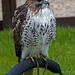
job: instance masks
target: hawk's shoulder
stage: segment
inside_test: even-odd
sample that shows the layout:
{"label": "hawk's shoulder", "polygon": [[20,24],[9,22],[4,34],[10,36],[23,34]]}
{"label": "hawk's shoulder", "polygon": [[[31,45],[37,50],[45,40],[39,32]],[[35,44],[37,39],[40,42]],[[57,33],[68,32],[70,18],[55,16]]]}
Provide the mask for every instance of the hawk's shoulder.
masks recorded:
{"label": "hawk's shoulder", "polygon": [[15,26],[13,25],[17,24],[17,21],[20,20],[21,24],[26,17],[27,12],[28,10],[26,6],[24,5],[26,4],[24,4],[20,6],[15,10],[14,15],[12,19],[12,24],[14,29]]}

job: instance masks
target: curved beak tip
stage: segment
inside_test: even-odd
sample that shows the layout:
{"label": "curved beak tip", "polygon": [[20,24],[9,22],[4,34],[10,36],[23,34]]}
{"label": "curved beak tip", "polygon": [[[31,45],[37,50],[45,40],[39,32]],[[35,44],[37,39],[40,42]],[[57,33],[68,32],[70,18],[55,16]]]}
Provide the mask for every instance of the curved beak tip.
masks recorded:
{"label": "curved beak tip", "polygon": [[50,4],[48,0],[44,0],[44,2],[46,5],[47,3],[49,7]]}

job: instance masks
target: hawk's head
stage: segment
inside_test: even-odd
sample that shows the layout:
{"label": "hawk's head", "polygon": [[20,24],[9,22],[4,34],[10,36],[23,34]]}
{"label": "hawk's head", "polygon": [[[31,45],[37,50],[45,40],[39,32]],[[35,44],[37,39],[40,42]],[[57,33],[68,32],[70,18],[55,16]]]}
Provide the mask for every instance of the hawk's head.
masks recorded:
{"label": "hawk's head", "polygon": [[27,0],[26,3],[26,5],[29,5],[27,6],[33,8],[34,7],[39,8],[43,8],[41,9],[45,8],[49,6],[49,1],[47,0]]}
{"label": "hawk's head", "polygon": [[45,8],[49,6],[49,4],[48,0],[37,0],[38,2],[37,6],[41,8]]}

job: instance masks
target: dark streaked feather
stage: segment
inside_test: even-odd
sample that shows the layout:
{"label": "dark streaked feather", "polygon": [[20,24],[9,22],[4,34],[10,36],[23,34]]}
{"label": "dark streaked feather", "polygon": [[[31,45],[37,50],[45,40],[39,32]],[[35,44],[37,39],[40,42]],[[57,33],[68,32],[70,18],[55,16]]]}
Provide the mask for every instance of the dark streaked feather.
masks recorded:
{"label": "dark streaked feather", "polygon": [[[25,7],[25,4],[19,7],[16,9],[13,18],[12,18],[12,27],[13,27],[13,38],[14,38],[14,43],[15,43],[15,52],[16,52],[16,56],[20,58],[21,55],[21,45],[19,44],[19,41],[21,39],[21,36],[20,35],[22,33],[21,26],[23,24],[23,20],[25,20],[26,19],[26,14],[27,14],[27,12],[28,11],[27,8]],[[19,19],[19,23],[17,24],[17,23]],[[17,25],[16,25],[17,24]]]}

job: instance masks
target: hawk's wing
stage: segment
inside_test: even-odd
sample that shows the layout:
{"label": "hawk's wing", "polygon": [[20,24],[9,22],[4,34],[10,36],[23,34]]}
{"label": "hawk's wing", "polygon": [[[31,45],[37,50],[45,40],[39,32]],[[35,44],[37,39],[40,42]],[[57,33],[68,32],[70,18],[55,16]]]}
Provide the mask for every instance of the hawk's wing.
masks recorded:
{"label": "hawk's wing", "polygon": [[21,25],[22,25],[24,20],[26,19],[27,9],[25,6],[26,5],[23,5],[19,7],[15,10],[14,17],[12,19],[12,23],[13,31],[13,35],[15,46],[15,48],[16,56],[19,57],[21,56],[21,44],[20,46],[19,42],[21,38],[20,34],[22,33]]}

